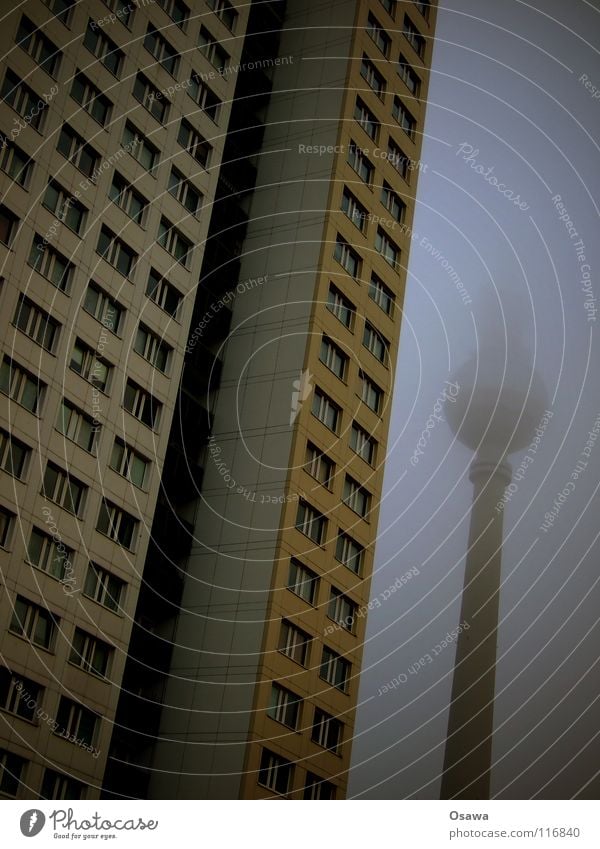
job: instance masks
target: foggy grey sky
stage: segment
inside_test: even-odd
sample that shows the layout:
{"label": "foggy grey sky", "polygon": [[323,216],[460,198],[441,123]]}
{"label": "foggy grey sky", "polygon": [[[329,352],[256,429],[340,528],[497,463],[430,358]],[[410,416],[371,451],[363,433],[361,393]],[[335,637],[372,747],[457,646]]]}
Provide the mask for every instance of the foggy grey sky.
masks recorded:
{"label": "foggy grey sky", "polygon": [[[377,696],[378,689],[416,663],[458,625],[471,496],[468,468],[472,455],[441,421],[429,430],[429,443],[415,465],[409,461],[445,384],[471,351],[496,343],[503,351],[523,343],[522,369],[529,376],[534,367],[545,380],[552,415],[534,459],[504,510],[505,538],[500,609],[492,796],[504,798],[597,798],[600,787],[600,566],[599,523],[600,438],[582,455],[600,412],[597,303],[600,254],[598,231],[600,95],[600,4],[596,1],[442,0],[438,20],[420,183],[403,324],[372,598],[414,567],[420,571],[369,616],[349,796],[375,798],[438,798],[455,643],[393,691]],[[548,531],[541,526],[583,455],[587,463]],[[527,208],[520,208],[471,167],[475,162],[490,170]],[[579,237],[573,239],[558,214],[567,210]],[[443,259],[457,272],[468,296],[463,298]],[[592,290],[582,290],[582,270],[589,265]],[[576,245],[581,238],[586,260],[577,260]],[[510,457],[516,471],[524,454]]]}

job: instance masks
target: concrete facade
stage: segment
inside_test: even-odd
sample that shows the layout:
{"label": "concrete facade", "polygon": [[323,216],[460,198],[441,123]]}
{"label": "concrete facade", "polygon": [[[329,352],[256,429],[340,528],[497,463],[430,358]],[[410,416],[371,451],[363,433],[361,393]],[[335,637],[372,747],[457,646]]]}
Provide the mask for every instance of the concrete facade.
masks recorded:
{"label": "concrete facade", "polygon": [[[167,12],[178,16],[173,2],[141,4],[126,17],[123,4],[86,0],[62,18],[54,16],[65,4],[31,0],[4,17],[1,39],[4,62],[0,126],[3,136],[2,204],[15,218],[12,232],[0,247],[2,356],[15,364],[2,366],[3,429],[29,449],[21,477],[9,474],[3,454],[2,505],[9,526],[0,551],[0,621],[4,675],[25,676],[41,688],[31,718],[16,715],[9,677],[2,683],[0,725],[2,757],[17,756],[3,765],[20,783],[16,794],[25,798],[41,794],[45,779],[51,794],[91,798],[99,796],[168,437],[217,178],[236,74],[221,77],[196,46],[201,24],[226,46],[232,66],[239,62],[247,9],[240,8],[234,37],[205,2],[180,27]],[[48,461],[87,487],[77,516],[40,492]],[[50,612],[56,621],[47,648],[28,638],[29,621],[11,627],[17,596]],[[59,288],[32,266],[35,233],[47,239],[45,257],[55,248],[72,266],[66,292]],[[124,545],[97,530],[102,498],[127,512],[136,522],[131,543]],[[109,659],[105,674],[96,674],[85,661],[71,662],[76,628],[108,645]],[[152,394],[162,407],[157,424],[149,428],[123,406],[127,379]],[[54,577],[49,567],[37,568],[27,554],[35,527],[69,551]],[[116,611],[90,597],[85,581],[92,561],[123,585]],[[64,434],[56,428],[63,397],[99,429],[90,451],[77,442],[81,430]],[[58,324],[49,351],[24,331],[40,332],[17,313],[21,293]],[[97,253],[102,227],[108,227],[137,257],[128,277]],[[95,151],[94,180],[57,149],[64,124]],[[195,72],[204,77],[222,102],[217,123],[192,100],[190,88],[175,87]],[[51,179],[85,208],[85,219],[78,233],[69,226],[68,205],[58,213],[44,205]],[[92,367],[87,380],[71,363],[77,338],[87,345],[92,361],[101,356],[111,367],[109,382],[101,391]],[[134,349],[140,322],[169,347],[164,374]],[[212,146],[206,169],[177,142],[183,115]],[[123,462],[111,469],[115,439],[121,439],[149,464],[140,486],[134,484]],[[205,199],[195,216],[167,190],[173,165]],[[151,268],[167,281],[182,298],[174,316],[146,294]],[[108,114],[90,114],[74,95],[77,72],[82,73],[108,101]],[[110,188],[117,174],[147,203],[139,221],[111,199]],[[170,106],[161,121],[132,94],[140,70]],[[158,242],[162,218],[175,225],[193,248],[185,264]],[[144,45],[149,25],[155,27],[178,55],[174,77]],[[54,67],[39,64],[42,48],[31,40],[16,44],[23,17],[31,21],[35,31],[61,52]],[[93,731],[74,716],[64,734],[56,733],[63,696],[96,713]],[[43,397],[34,413],[20,402],[17,367],[44,384]],[[128,121],[156,149],[157,163],[151,174],[134,155],[143,145],[128,145],[124,135]],[[92,281],[123,310],[116,332],[111,332],[111,315],[85,298]],[[115,74],[84,44],[85,34],[111,39],[107,51],[121,50]],[[31,158],[24,186],[14,177],[12,144]],[[13,795],[15,781],[7,777],[3,785]],[[42,120],[37,130],[32,119],[41,108]],[[11,72],[21,82],[16,90],[11,83]],[[23,84],[34,94],[27,103]]]}
{"label": "concrete facade", "polygon": [[[345,796],[365,620],[356,614],[350,630],[332,621],[331,593],[340,594],[356,613],[368,603],[408,250],[432,44],[434,8],[427,23],[413,4],[396,4],[394,19],[379,2],[312,4],[289,2],[278,55],[293,60],[276,69],[239,280],[263,281],[236,295],[202,496],[195,519],[196,542],[190,555],[158,746],[155,751],[150,795],[183,798],[259,798],[272,796],[279,774],[289,776],[275,791],[296,798]],[[306,659],[299,663],[280,650],[284,623],[291,623],[311,637]],[[274,684],[301,701],[291,726],[274,718],[270,708]],[[348,665],[348,682],[341,688],[322,679],[323,649],[331,649]],[[335,559],[340,531],[350,536],[364,551],[359,575]],[[317,543],[296,528],[300,503],[323,515],[327,527]],[[291,560],[311,570],[316,592],[310,603],[289,588]],[[314,392],[321,390],[339,407],[340,421],[333,431],[313,414]],[[336,466],[327,485],[315,480],[305,454],[310,443]],[[369,502],[364,518],[344,502],[347,474],[366,489]],[[318,710],[331,717],[341,741],[334,748],[315,741]],[[324,335],[347,357],[341,379],[320,358]],[[351,447],[353,421],[378,443],[369,463]],[[353,307],[350,328],[327,307],[331,283]],[[353,277],[334,256],[339,235],[357,255],[362,266]],[[420,78],[418,98],[413,97],[396,72],[401,52]],[[366,183],[348,161],[352,142],[364,151],[374,170]],[[392,238],[402,253],[394,268],[376,247],[378,227]],[[394,301],[389,314],[369,295],[372,272],[383,282]],[[383,391],[377,413],[362,402],[362,371]],[[399,223],[380,200],[384,180],[406,206]],[[355,118],[357,97],[371,110],[379,125],[373,140]],[[384,338],[383,363],[364,346],[365,319]],[[425,36],[422,60],[403,34],[405,14]],[[385,83],[380,97],[360,73],[364,54]],[[344,191],[349,190],[367,215],[353,222],[341,208]],[[415,123],[409,135],[393,117],[394,98],[409,109]],[[410,161],[404,179],[387,155],[390,138]],[[386,57],[367,30],[374,17],[389,40]],[[281,761],[269,770],[264,768],[269,753]]]}
{"label": "concrete facade", "polygon": [[[200,495],[184,509],[194,528],[157,741],[152,749],[148,795],[155,798],[344,798],[346,787],[387,436],[435,23],[435,5],[373,0],[292,1],[282,5],[283,24],[248,219],[229,335],[219,355],[223,373],[210,398],[211,428]],[[71,7],[62,0],[30,0],[3,21],[0,116],[2,384],[7,415],[1,426],[2,534],[0,541],[0,793],[7,797],[96,798],[101,791],[163,471],[196,298],[250,10],[224,1],[126,3],[88,0]],[[193,212],[195,191],[203,200]]]}

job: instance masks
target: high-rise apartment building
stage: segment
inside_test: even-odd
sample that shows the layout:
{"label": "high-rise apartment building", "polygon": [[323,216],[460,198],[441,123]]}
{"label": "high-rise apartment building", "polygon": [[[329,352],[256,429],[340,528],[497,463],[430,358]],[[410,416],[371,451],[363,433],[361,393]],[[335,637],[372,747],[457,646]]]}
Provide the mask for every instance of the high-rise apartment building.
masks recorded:
{"label": "high-rise apartment building", "polygon": [[2,383],[6,413],[0,433],[2,480],[0,559],[0,793],[12,797],[91,798],[100,795],[193,798],[341,798],[345,794],[375,539],[435,22],[435,5],[389,0],[295,0],[233,4],[226,0],[79,0],[28,0],[4,19],[0,101]]}

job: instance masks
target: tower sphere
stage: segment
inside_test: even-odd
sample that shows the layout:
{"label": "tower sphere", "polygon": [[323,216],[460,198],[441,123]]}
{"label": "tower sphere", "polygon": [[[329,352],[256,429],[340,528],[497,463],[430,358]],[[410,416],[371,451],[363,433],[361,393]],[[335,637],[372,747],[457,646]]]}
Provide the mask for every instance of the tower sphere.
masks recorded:
{"label": "tower sphere", "polygon": [[514,345],[508,348],[498,345],[486,345],[476,356],[474,352],[455,372],[453,379],[459,387],[455,403],[446,405],[445,410],[448,421],[459,440],[478,453],[496,459],[525,448],[531,440],[542,416],[548,405],[548,398],[544,383],[540,376],[532,370],[531,355],[520,345]]}

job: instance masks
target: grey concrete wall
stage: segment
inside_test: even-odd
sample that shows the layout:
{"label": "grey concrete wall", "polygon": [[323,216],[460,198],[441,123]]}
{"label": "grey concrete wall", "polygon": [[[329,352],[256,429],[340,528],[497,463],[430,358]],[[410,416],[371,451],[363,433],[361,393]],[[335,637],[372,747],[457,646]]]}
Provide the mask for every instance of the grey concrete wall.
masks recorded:
{"label": "grey concrete wall", "polygon": [[[238,795],[262,641],[282,505],[267,500],[296,496],[285,489],[293,432],[290,421],[293,386],[303,367],[334,155],[314,156],[298,150],[300,145],[336,145],[355,9],[354,2],[307,3],[303,0],[291,0],[279,50],[283,63],[273,71],[274,92],[269,106],[266,131],[240,277],[241,289],[235,300],[231,336],[226,347],[221,388],[215,410],[213,451],[207,458],[203,497],[198,505],[195,524],[197,541],[190,558],[164,712],[149,794],[161,798],[234,798]],[[243,286],[245,281],[267,278],[256,285]]]}

